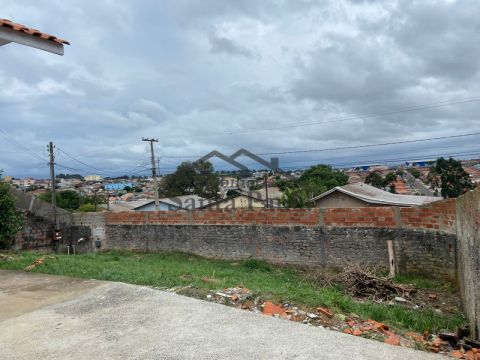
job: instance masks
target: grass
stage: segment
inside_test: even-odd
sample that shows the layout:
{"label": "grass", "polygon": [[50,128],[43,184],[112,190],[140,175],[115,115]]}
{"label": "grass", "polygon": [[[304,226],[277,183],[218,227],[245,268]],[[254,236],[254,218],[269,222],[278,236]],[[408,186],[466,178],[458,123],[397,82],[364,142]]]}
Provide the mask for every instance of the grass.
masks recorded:
{"label": "grass", "polygon": [[[426,331],[435,332],[441,329],[453,330],[465,321],[461,314],[439,314],[430,310],[412,310],[399,305],[384,305],[368,301],[359,303],[346,294],[339,286],[330,286],[322,287],[307,279],[296,268],[274,266],[262,261],[252,259],[240,262],[206,259],[198,256],[180,253],[139,253],[111,251],[103,253],[95,253],[70,256],[60,254],[46,259],[45,263],[32,270],[37,272],[77,277],[82,278],[115,281],[161,288],[192,285],[200,289],[214,290],[239,285],[245,286],[265,299],[280,303],[286,302],[310,308],[325,306],[345,314],[354,313],[364,318],[380,321],[404,330],[421,332]],[[0,269],[22,270],[42,255],[34,252],[21,252],[17,253],[9,253],[12,259],[0,262]],[[402,281],[434,286],[430,280],[418,278],[401,278]]]}

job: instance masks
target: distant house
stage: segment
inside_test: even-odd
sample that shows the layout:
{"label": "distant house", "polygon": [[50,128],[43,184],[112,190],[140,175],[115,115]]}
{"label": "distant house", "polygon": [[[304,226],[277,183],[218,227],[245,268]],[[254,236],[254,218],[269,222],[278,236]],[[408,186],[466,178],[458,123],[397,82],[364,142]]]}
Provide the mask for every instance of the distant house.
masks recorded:
{"label": "distant house", "polygon": [[[194,210],[204,206],[212,202],[213,201],[197,196],[199,195],[185,195],[176,197],[164,198],[159,199],[159,211]],[[155,211],[155,201],[151,199],[144,200],[140,200],[112,202],[109,205],[110,211],[114,212],[127,211]]]}
{"label": "distant house", "polygon": [[133,188],[134,186],[134,184],[130,182],[124,182],[120,183],[113,183],[105,184],[104,186],[105,190],[110,191],[120,191],[127,187]]}
{"label": "distant house", "polygon": [[[163,198],[159,199],[160,210],[194,210],[202,207],[208,204],[212,203],[212,201],[201,197],[197,195],[184,195],[182,196],[173,197],[167,198]],[[135,208],[133,209],[136,211],[155,211],[155,202],[151,199],[149,202]]]}
{"label": "distant house", "polygon": [[441,200],[443,199],[438,197],[406,195],[394,194],[363,183],[355,183],[334,188],[313,198],[312,201],[315,205],[315,207],[326,208],[366,207],[396,206],[407,207],[422,205]]}
{"label": "distant house", "polygon": [[[267,198],[265,188],[260,190],[245,192],[247,191],[241,191],[237,194],[206,205],[201,208],[205,209],[229,209],[262,208],[267,208]],[[281,206],[279,201],[283,193],[277,188],[271,186],[268,190],[268,207],[273,208]]]}
{"label": "distant house", "polygon": [[103,176],[99,175],[88,175],[84,177],[84,180],[88,182],[99,182],[103,181]]}

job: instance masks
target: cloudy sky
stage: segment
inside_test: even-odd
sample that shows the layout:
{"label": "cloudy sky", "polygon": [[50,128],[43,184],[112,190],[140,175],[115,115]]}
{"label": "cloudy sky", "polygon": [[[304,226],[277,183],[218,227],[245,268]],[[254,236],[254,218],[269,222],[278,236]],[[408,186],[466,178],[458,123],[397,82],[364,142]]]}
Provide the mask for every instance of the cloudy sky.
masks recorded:
{"label": "cloudy sky", "polygon": [[[48,177],[46,144],[51,140],[56,144],[58,171],[111,175],[125,172],[147,174],[149,150],[142,137],[158,137],[156,147],[162,172],[169,172],[182,160],[192,160],[214,149],[229,154],[242,147],[259,154],[414,140],[480,132],[478,116],[480,103],[480,3],[476,1],[416,1],[200,0],[140,0],[136,1],[50,0],[0,1],[0,16],[70,40],[63,57],[15,44],[0,46],[0,168],[8,175]],[[281,167],[288,169],[323,162],[341,166],[452,154],[469,157],[480,154],[479,135],[459,138],[366,148],[279,155]],[[217,170],[229,167],[215,160]],[[254,164],[248,159],[239,159],[247,165]]]}

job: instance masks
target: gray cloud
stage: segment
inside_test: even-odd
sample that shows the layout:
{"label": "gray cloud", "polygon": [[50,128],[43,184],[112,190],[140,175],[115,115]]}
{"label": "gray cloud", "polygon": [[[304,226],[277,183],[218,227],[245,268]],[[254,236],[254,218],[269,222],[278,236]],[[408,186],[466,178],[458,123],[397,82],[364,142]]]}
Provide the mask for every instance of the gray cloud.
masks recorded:
{"label": "gray cloud", "polygon": [[233,41],[227,38],[219,36],[214,36],[210,38],[211,52],[215,54],[218,53],[224,53],[235,56],[242,56],[250,59],[255,57],[254,53],[250,50],[241,46],[240,46]]}
{"label": "gray cloud", "polygon": [[[48,9],[35,0],[2,4],[2,16],[70,40],[72,44],[61,57],[13,44],[0,47],[0,122],[3,131],[29,148],[32,152],[12,143],[12,139],[0,133],[0,166],[6,174],[48,176],[45,147],[51,139],[60,148],[109,174],[135,168],[139,171],[148,171],[144,164],[149,155],[142,136],[159,137],[157,149],[164,172],[172,168],[182,159],[167,156],[201,155],[215,148],[228,154],[241,146],[258,153],[330,147],[439,136],[479,130],[478,101],[377,117],[360,117],[342,122],[323,122],[364,114],[393,111],[451,99],[471,98],[480,94],[479,63],[480,48],[478,22],[475,16],[480,8],[476,1],[294,1],[164,1],[160,7],[156,1],[131,2],[126,0],[97,2],[76,0],[66,4],[60,0],[50,1]],[[324,161],[339,164],[447,153],[480,153],[477,136],[460,140],[391,147],[282,156],[280,160],[286,168]],[[60,154],[57,162],[85,173],[96,172]],[[291,126],[324,121],[317,125]]]}

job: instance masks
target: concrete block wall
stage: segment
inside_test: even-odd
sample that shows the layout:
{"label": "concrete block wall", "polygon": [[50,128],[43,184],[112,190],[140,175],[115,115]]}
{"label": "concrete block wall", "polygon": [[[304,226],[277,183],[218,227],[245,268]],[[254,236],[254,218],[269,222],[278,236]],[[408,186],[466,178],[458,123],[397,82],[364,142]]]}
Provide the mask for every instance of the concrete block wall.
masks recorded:
{"label": "concrete block wall", "polygon": [[145,251],[186,251],[204,256],[232,259],[256,258],[281,263],[317,266],[339,266],[351,262],[358,262],[370,265],[388,266],[387,240],[393,240],[397,267],[400,272],[430,273],[435,276],[446,275],[454,279],[456,266],[455,247],[455,203],[449,200],[414,209],[388,207],[313,209],[264,209],[210,210],[187,212],[126,212],[105,214],[105,249],[131,249]]}
{"label": "concrete block wall", "polygon": [[475,191],[471,191],[458,198],[456,202],[457,232],[457,252],[458,274],[459,283],[464,307],[473,335],[480,340],[480,187]]}

